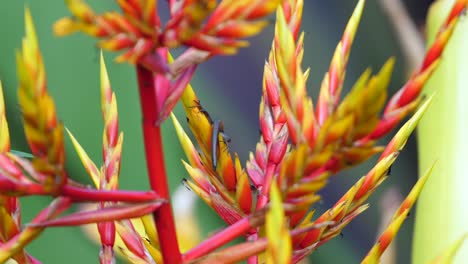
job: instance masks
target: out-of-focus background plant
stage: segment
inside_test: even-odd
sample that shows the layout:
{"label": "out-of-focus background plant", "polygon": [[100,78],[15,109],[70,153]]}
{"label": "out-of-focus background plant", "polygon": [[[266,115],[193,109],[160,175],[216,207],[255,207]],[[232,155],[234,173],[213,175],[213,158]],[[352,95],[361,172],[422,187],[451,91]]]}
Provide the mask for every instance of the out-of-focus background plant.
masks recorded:
{"label": "out-of-focus background plant", "polygon": [[[96,86],[99,82],[99,49],[95,47],[95,40],[80,34],[58,39],[53,36],[51,24],[69,12],[62,2],[48,1],[10,1],[1,4],[0,13],[0,78],[3,84],[10,130],[13,135],[12,149],[28,151],[24,138],[19,110],[15,100],[17,83],[14,51],[18,48],[24,31],[23,17],[24,5],[28,5],[33,15],[48,76],[49,91],[55,99],[56,108],[60,110],[60,117],[85,149],[93,160],[101,160],[101,137],[96,135],[96,131],[102,131],[102,119],[96,113],[100,108],[100,96]],[[274,28],[273,23],[258,36],[253,38],[250,47],[241,49],[237,56],[217,57],[201,65],[191,83],[197,90],[198,97],[203,98],[203,106],[219,119],[226,120],[225,130],[233,140],[232,147],[239,155],[242,162],[248,159],[248,152],[258,139],[258,104],[261,94],[263,67],[269,51]],[[318,263],[358,263],[374,243],[379,224],[389,207],[378,207],[379,201],[390,188],[395,188],[402,193],[407,193],[417,180],[416,144],[413,136],[392,168],[392,175],[370,200],[372,207],[348,226],[340,237],[332,240],[311,256],[311,261]],[[377,1],[368,1],[351,54],[344,88],[348,90],[368,65],[377,70],[389,56],[396,55],[396,65],[389,89],[389,94],[393,94],[408,77],[408,63],[386,15]],[[108,72],[119,103],[120,129],[126,132],[122,155],[120,189],[148,190],[142,135],[139,128],[141,124],[134,69],[126,64],[109,63],[115,55],[106,55]],[[352,1],[307,1],[304,7],[303,22],[306,50],[303,65],[312,67],[307,87],[315,89],[308,91],[316,98],[324,74],[328,69],[333,52],[356,3]],[[50,228],[27,248],[32,255],[49,263],[87,263],[96,261],[96,247],[78,228]],[[167,121],[163,126],[167,173],[172,191],[180,186],[182,178],[187,174],[179,162],[184,156],[171,123]],[[353,169],[342,172],[340,177],[334,177],[329,186],[321,192],[323,202],[314,205],[318,212],[322,212],[328,208],[375,163],[375,159]],[[397,263],[408,263],[411,255],[412,231],[414,213],[400,231],[396,239]],[[197,202],[197,212],[204,236],[223,226],[223,222],[202,202]],[[69,140],[65,141],[67,156],[67,169],[74,172],[75,179],[80,182],[90,182]],[[21,212],[26,222],[51,201],[46,197],[21,198],[23,208],[30,208]],[[430,1],[406,1],[411,15],[422,29],[425,24],[425,15]],[[119,9],[113,1],[91,3],[97,11]],[[179,106],[174,109],[177,116],[184,116],[183,109]],[[424,171],[434,159],[430,157],[420,169]],[[167,8],[166,1],[159,1],[161,10]],[[428,33],[433,36],[438,27],[432,26]],[[384,138],[381,142],[388,142],[389,138]],[[389,195],[390,200],[398,195]],[[165,21],[164,12],[160,12]]]}

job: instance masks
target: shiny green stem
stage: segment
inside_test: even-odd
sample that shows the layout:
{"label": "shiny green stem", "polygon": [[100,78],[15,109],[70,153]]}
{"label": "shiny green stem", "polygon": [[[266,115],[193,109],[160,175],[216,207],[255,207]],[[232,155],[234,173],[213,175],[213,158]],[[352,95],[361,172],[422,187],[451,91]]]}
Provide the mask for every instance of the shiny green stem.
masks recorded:
{"label": "shiny green stem", "polygon": [[[468,20],[466,16],[462,16],[448,45],[442,56],[441,64],[424,89],[424,94],[436,94],[431,106],[423,118],[418,128],[419,169],[423,173],[434,161],[438,161],[433,173],[422,192],[417,205],[416,222],[413,244],[413,263],[427,263],[445,251],[458,239],[468,231],[468,157],[466,153],[468,149]],[[427,25],[428,44],[432,43],[439,27],[447,15],[455,0],[439,0],[434,3],[430,10]],[[458,252],[454,264],[468,263],[468,242]]]}

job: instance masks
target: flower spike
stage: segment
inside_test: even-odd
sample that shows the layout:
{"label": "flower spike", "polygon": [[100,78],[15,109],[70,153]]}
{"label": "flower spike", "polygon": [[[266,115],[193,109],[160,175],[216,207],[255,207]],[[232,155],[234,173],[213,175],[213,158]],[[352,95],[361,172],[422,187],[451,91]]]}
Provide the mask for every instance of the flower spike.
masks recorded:
{"label": "flower spike", "polygon": [[[265,236],[265,238],[261,238],[253,242],[246,242],[232,246],[199,258],[193,261],[197,263],[217,263],[221,262],[236,263],[246,259],[251,256],[264,252],[268,247],[268,240]],[[309,232],[312,230],[322,228],[329,225],[334,224],[331,222],[325,222],[315,225],[309,225],[290,231],[289,234],[293,239],[299,237],[304,233]],[[298,258],[297,255],[291,258],[291,263],[296,263],[302,258]],[[193,258],[188,259],[192,260]]]}
{"label": "flower spike", "polygon": [[63,36],[79,31],[101,39],[99,44],[103,49],[115,51],[126,51],[116,59],[120,62],[141,63],[156,71],[165,73],[169,70],[168,65],[154,51],[160,48],[176,48],[182,45],[186,45],[196,50],[195,56],[206,51],[211,55],[203,56],[204,60],[215,54],[223,54],[227,55],[236,53],[239,48],[247,46],[248,42],[242,39],[259,33],[268,23],[264,18],[274,11],[280,0],[223,0],[218,5],[216,0],[196,0],[177,2],[170,1],[170,18],[166,25],[161,25],[157,10],[157,1],[152,0],[134,1],[117,1],[123,13],[107,12],[103,14],[97,14],[82,0],[66,0],[68,7],[74,18],[63,18],[54,24],[54,30],[57,35]]}
{"label": "flower spike", "polygon": [[339,101],[350,51],[362,14],[365,3],[365,0],[360,0],[357,5],[346,27],[341,40],[338,45],[333,56],[329,70],[325,77],[328,80],[324,81],[327,85],[322,86],[317,106],[317,117],[319,124],[323,124],[329,115],[333,112]]}
{"label": "flower spike", "polygon": [[[383,154],[379,162],[370,170],[366,176],[362,178],[330,209],[319,217],[314,223],[320,223],[324,221],[333,221],[340,224],[345,219],[353,218],[363,209],[364,203],[368,198],[386,178],[389,170],[399,154],[399,152],[414,129],[421,116],[427,108],[430,102],[430,98],[420,108],[415,114],[399,131],[391,142],[401,142],[390,146]],[[305,235],[301,241],[296,241],[301,249],[314,245],[318,246],[340,233],[336,230],[342,230],[332,226],[322,230],[315,230]],[[406,206],[400,208],[408,209],[414,202],[415,198],[413,193],[410,193],[409,198],[402,203]],[[419,190],[423,187],[420,186],[414,189]]]}
{"label": "flower spike", "polygon": [[419,108],[416,112],[399,130],[395,135],[392,140],[388,143],[385,149],[382,153],[379,159],[383,159],[385,157],[389,154],[402,149],[405,145],[409,136],[414,130],[424,114],[430,105],[435,95],[431,95]]}
{"label": "flower spike", "polygon": [[23,115],[26,138],[34,156],[33,161],[34,167],[46,175],[48,188],[55,192],[68,181],[67,180],[64,170],[65,155],[63,137],[63,124],[57,120],[55,105],[52,98],[47,91],[45,70],[41,54],[39,50],[37,38],[30,12],[27,8],[25,11],[25,20],[26,36],[23,40],[23,44],[22,51],[17,53],[17,66],[19,82],[18,96]]}
{"label": "flower spike", "polygon": [[[197,150],[184,131],[177,119],[173,116],[173,120],[176,131],[190,164],[184,163],[186,169],[194,181],[186,181],[186,184],[220,215],[222,219],[231,224],[246,216],[252,209],[252,192],[247,175],[241,165],[237,154],[234,154],[234,160],[229,152],[228,143],[221,133],[217,134],[215,127],[219,121],[213,120],[207,111],[203,107],[194,92],[190,84],[185,90],[181,97],[187,116],[187,120],[192,131],[200,147],[200,151]],[[213,160],[217,159],[217,165],[215,168]],[[213,140],[218,140],[217,144],[213,144]],[[215,146],[217,151],[213,152],[213,146]]]}
{"label": "flower spike", "polygon": [[449,15],[441,27],[433,43],[426,53],[423,63],[413,76],[407,82],[390,100],[385,108],[383,115],[378,125],[371,134],[365,137],[361,141],[362,144],[372,140],[378,139],[390,131],[411,111],[417,106],[412,103],[417,100],[417,99],[423,87],[438,66],[442,53],[446,46],[455,28],[460,17],[465,13],[462,12],[468,8],[468,0],[457,0],[454,4]]}
{"label": "flower spike", "polygon": [[96,14],[83,0],[67,0],[66,2],[69,9],[73,15],[73,18],[63,18],[54,24],[54,33],[60,36],[67,35],[79,31],[95,37],[104,38],[99,43],[100,47],[105,49],[114,51],[126,49],[128,51],[118,57],[116,61],[127,61],[133,63],[137,61],[143,56],[152,51],[159,43],[155,37],[156,33],[160,27],[156,7],[156,1],[152,0],[147,0],[130,3],[126,1],[117,1],[124,13],[124,16],[115,12],[109,12],[102,15]]}
{"label": "flower spike", "polygon": [[420,193],[423,187],[430,175],[434,166],[434,164],[425,174],[424,176],[419,179],[410,192],[407,197],[402,203],[398,209],[393,216],[390,223],[387,228],[382,234],[376,243],[361,263],[365,264],[369,264],[378,263],[383,253],[396,235],[403,222],[406,218]]}
{"label": "flower spike", "polygon": [[277,0],[223,0],[218,5],[202,29],[185,43],[198,49],[208,51],[213,54],[224,54],[228,55],[236,53],[239,48],[247,46],[248,42],[238,39],[252,36],[260,32],[264,27],[268,25],[266,21],[261,19],[274,11],[276,7],[281,1]]}
{"label": "flower spike", "polygon": [[[301,67],[304,37],[298,31],[303,2],[290,0],[284,3],[277,11],[275,37],[269,59],[265,66],[262,100],[260,104],[260,116],[261,138],[247,165],[248,175],[254,187],[258,189],[256,211],[268,205],[268,194],[272,184],[278,187],[283,194],[283,203],[291,232],[311,224],[334,223],[302,233],[292,240],[292,260],[298,261],[340,233],[348,223],[369,207],[365,201],[387,177],[390,169],[430,101],[425,101],[417,112],[402,128],[386,148],[376,146],[373,140],[362,142],[362,138],[372,134],[380,120],[379,116],[387,97],[387,89],[394,66],[394,58],[389,59],[373,77],[370,70],[365,71],[355,84],[350,93],[339,102],[349,52],[361,16],[365,0],[359,2],[338,46],[329,70],[322,85],[322,93],[315,113],[311,98],[307,94],[305,85],[309,72]],[[233,187],[227,179],[235,179],[239,183],[241,178],[226,178],[226,171],[213,166],[218,158],[211,149],[216,138],[213,131],[217,123],[202,105],[191,88],[186,89],[182,97],[189,125],[199,145],[197,150],[174,117],[174,121],[179,138],[190,162],[186,167],[193,180],[186,184],[213,208],[231,226],[249,212],[242,207],[241,213],[230,192]],[[317,192],[324,187],[331,174],[359,163],[384,150],[378,163],[365,177],[360,180],[330,209],[315,220],[307,213],[311,205],[321,199]],[[422,100],[417,99],[411,102],[394,115],[404,116],[416,108]],[[249,241],[260,241],[259,230],[254,229],[245,235]],[[257,258],[249,258],[248,263],[257,263]],[[213,253],[213,260],[222,255]],[[237,188],[235,200],[240,201]],[[288,146],[288,137],[293,144]]]}
{"label": "flower spike", "polygon": [[[112,90],[102,52],[100,53],[100,59],[101,109],[104,122],[103,141],[102,145],[103,161],[99,176],[99,184],[95,188],[113,191],[118,189],[118,187],[123,139],[123,132],[119,132],[117,102],[115,94]],[[116,230],[115,223],[112,221],[98,223],[98,229],[101,239],[102,246],[100,254],[101,263],[111,263],[115,262],[114,255],[114,247]],[[101,202],[98,206],[99,214],[113,206],[112,203]]]}
{"label": "flower spike", "polygon": [[[11,239],[19,233],[21,229],[21,211],[19,199],[16,197],[8,197],[0,194],[0,224],[0,237],[6,241]],[[0,155],[10,151],[10,139],[8,125],[6,118],[4,98],[3,97],[3,90],[2,83],[0,80]],[[21,249],[12,258],[19,263],[38,263],[38,261]],[[2,170],[0,166],[0,177],[2,177]]]}
{"label": "flower spike", "polygon": [[[467,8],[468,0],[454,0],[454,5],[420,67],[405,85],[386,104],[388,87],[395,63],[392,57],[374,74],[367,68],[347,95],[342,94],[348,60],[366,0],[359,0],[333,56],[323,80],[316,106],[306,89],[310,70],[302,67],[305,34],[300,32],[304,0],[169,0],[169,19],[163,24],[158,14],[158,2],[154,0],[116,0],[121,12],[96,13],[84,0],[65,0],[72,16],[58,21],[53,29],[60,35],[83,32],[99,39],[99,45],[104,49],[121,52],[117,60],[135,64],[140,97],[145,153],[150,191],[143,192],[118,190],[124,134],[119,129],[117,100],[112,88],[101,52],[100,97],[104,128],[102,134],[102,163],[97,166],[72,134],[67,130],[76,151],[94,185],[94,189],[71,180],[64,168],[65,160],[62,123],[58,120],[54,102],[47,90],[45,69],[31,17],[26,9],[26,32],[21,51],[17,51],[18,95],[27,139],[32,155],[11,151],[1,83],[0,94],[0,263],[13,259],[19,263],[39,263],[23,249],[47,227],[92,224],[95,240],[100,242],[100,264],[115,263],[115,249],[132,263],[198,263],[231,262],[247,260],[247,264],[270,263],[297,263],[342,232],[346,226],[369,207],[368,199],[390,174],[391,168],[431,101],[419,96],[422,88],[440,63],[442,54],[461,15]],[[216,55],[229,55],[248,45],[247,38],[258,33],[269,24],[266,17],[276,10],[275,36],[264,68],[262,96],[259,110],[260,138],[244,169],[237,153],[230,152],[230,138],[226,135],[224,123],[207,110],[189,84],[198,64]],[[182,164],[191,178],[182,184],[206,202],[228,226],[194,247],[176,232],[175,219],[192,215],[180,215],[173,208],[165,167],[161,124],[170,114],[177,134],[187,158]],[[321,199],[320,192],[337,172],[360,163],[379,152],[383,152],[374,167],[355,183],[332,207],[317,215],[313,206]],[[432,168],[417,183],[393,216],[390,224],[362,263],[376,263],[396,234],[423,187]],[[29,223],[22,224],[18,196],[51,195],[56,199]],[[196,143],[192,141],[172,111],[180,98],[187,117],[187,122]],[[377,140],[394,128],[405,116],[413,114],[385,147],[378,146]],[[438,264],[450,261],[466,235],[435,260]],[[90,207],[84,207],[63,217],[58,216],[72,205],[91,201]],[[169,49],[186,47],[178,58],[172,59]],[[242,236],[246,241],[223,249],[219,248]],[[179,234],[192,235],[179,227]],[[185,221],[179,221],[179,225],[192,226]]]}

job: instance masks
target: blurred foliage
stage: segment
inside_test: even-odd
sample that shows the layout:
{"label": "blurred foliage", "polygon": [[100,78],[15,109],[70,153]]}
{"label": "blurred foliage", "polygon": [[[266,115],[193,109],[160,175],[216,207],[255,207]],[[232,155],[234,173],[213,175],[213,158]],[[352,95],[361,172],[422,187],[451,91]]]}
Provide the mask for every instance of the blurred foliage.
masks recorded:
{"label": "blurred foliage", "polygon": [[[419,164],[421,169],[430,164],[432,160],[437,160],[437,165],[421,196],[417,209],[418,218],[415,230],[412,259],[414,263],[422,263],[428,261],[447,248],[468,231],[468,211],[465,202],[468,196],[464,188],[468,183],[466,175],[466,158],[462,153],[468,145],[466,135],[468,131],[466,100],[468,96],[467,92],[468,52],[466,48],[468,44],[468,22],[464,16],[455,30],[439,68],[425,88],[426,93],[437,92],[437,96],[427,114],[418,127],[419,149]],[[427,23],[428,43],[433,43],[438,28],[454,2],[450,0],[436,2],[430,9]],[[468,259],[468,243],[465,242],[457,254],[453,263],[466,263]],[[429,234],[426,230],[431,230]]]}
{"label": "blurred foliage", "polygon": [[[99,51],[90,37],[79,34],[64,38],[58,38],[52,35],[52,24],[59,18],[68,13],[62,1],[43,0],[39,1],[3,1],[0,6],[0,78],[3,82],[13,149],[27,151],[16,96],[17,84],[15,58],[15,50],[20,47],[24,32],[23,15],[25,4],[30,7],[35,24],[46,67],[49,91],[54,98],[59,117],[77,138],[93,160],[97,162],[101,160],[101,133],[103,125],[100,113],[99,80]],[[232,149],[239,153],[242,161],[246,160],[249,151],[253,150],[258,139],[258,105],[260,100],[263,65],[269,51],[274,28],[270,26],[259,36],[254,38],[249,49],[242,49],[237,56],[215,58],[200,67],[192,82],[205,108],[217,118],[224,120],[226,132],[232,137]],[[313,263],[357,263],[371,247],[375,240],[379,218],[377,200],[384,188],[397,184],[403,193],[407,193],[417,177],[414,140],[408,144],[394,166],[392,176],[370,202],[373,207],[346,228],[342,238],[336,238],[312,255]],[[135,69],[127,64],[117,64],[110,62],[116,55],[106,53],[106,58],[111,82],[119,103],[120,124],[125,136],[121,174],[121,189],[148,189],[140,127],[141,117],[136,84]],[[356,1],[307,1],[305,5],[303,27],[306,32],[304,65],[311,65],[311,75],[308,85],[310,92],[316,95],[324,74]],[[368,66],[377,69],[392,55],[397,55],[396,70],[390,86],[391,94],[403,84],[403,63],[391,30],[376,1],[368,1],[351,55],[345,87],[345,91]],[[76,228],[50,228],[27,248],[33,256],[48,263],[96,263],[99,250]],[[172,189],[180,185],[181,179],[187,175],[180,162],[183,155],[172,126],[168,121],[163,127],[167,171]],[[374,163],[370,161],[354,170],[349,170],[331,180],[331,185],[322,193],[325,202],[316,209],[320,211],[332,204]],[[90,183],[68,139],[66,139],[67,165],[70,177],[78,181]],[[403,227],[398,237],[399,263],[408,263],[411,238],[412,217]],[[222,222],[201,202],[199,211],[205,234],[216,231]],[[26,198],[22,200],[25,223],[49,202],[49,198]],[[94,1],[93,5],[98,11],[118,9],[114,1]],[[160,10],[166,10],[165,1],[160,1]],[[182,109],[178,107],[175,114],[182,118]]]}

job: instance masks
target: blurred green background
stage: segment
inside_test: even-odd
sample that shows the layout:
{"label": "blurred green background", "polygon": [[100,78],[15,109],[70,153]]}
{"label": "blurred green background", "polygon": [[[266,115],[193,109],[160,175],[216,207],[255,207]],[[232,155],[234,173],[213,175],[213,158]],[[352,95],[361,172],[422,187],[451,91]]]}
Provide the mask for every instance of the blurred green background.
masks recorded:
{"label": "blurred green background", "polygon": [[[55,100],[58,116],[72,132],[96,163],[100,165],[101,157],[102,123],[100,111],[98,49],[93,38],[78,34],[63,38],[54,37],[51,26],[57,19],[70,14],[62,1],[43,0],[39,1],[1,1],[0,6],[0,78],[3,83],[13,149],[27,151],[15,91],[17,87],[15,52],[21,45],[21,39],[24,33],[23,15],[25,5],[30,7],[46,67],[49,90]],[[237,56],[215,58],[199,67],[192,84],[206,109],[216,118],[224,120],[226,130],[232,139],[232,149],[240,154],[242,162],[247,159],[249,151],[254,150],[258,137],[258,105],[260,100],[263,65],[268,54],[273,34],[273,26],[269,26],[261,35],[252,39],[250,47],[241,50]],[[343,235],[321,247],[311,258],[313,263],[358,263],[375,241],[379,216],[378,204],[382,191],[391,186],[397,186],[403,194],[407,193],[417,177],[415,143],[414,136],[393,167],[391,176],[370,201],[372,207],[346,228]],[[141,120],[134,66],[113,63],[116,54],[105,53],[110,79],[117,96],[121,129],[125,134],[120,188],[143,190],[148,189],[140,125]],[[311,66],[311,75],[308,85],[309,91],[315,98],[336,45],[357,1],[305,1],[303,29],[306,33],[304,67]],[[376,0],[368,1],[351,55],[345,86],[347,90],[368,65],[377,71],[389,56],[396,56],[397,61],[395,72],[390,87],[393,93],[404,83],[405,66],[394,35]],[[28,246],[28,251],[44,263],[96,263],[99,248],[87,239],[78,228],[50,228]],[[188,176],[179,162],[184,157],[170,121],[163,125],[165,145],[166,165],[172,190],[180,185],[181,179]],[[375,160],[371,160],[355,169],[346,171],[330,181],[330,186],[323,190],[323,202],[317,206],[318,211],[323,211],[336,201],[356,180],[373,166]],[[399,263],[409,263],[413,214],[397,236]],[[90,183],[67,137],[66,141],[68,174],[75,180]],[[23,223],[27,223],[35,214],[49,203],[51,199],[43,197],[22,198]],[[223,225],[216,215],[199,202],[198,209],[205,234],[216,230]],[[413,15],[420,24],[423,20],[428,1],[408,1]],[[95,1],[91,4],[97,11],[117,10],[116,3],[110,1]],[[180,105],[175,110],[180,120],[184,120]],[[160,12],[167,12],[165,1],[160,1]],[[388,142],[388,137],[381,142]]]}

